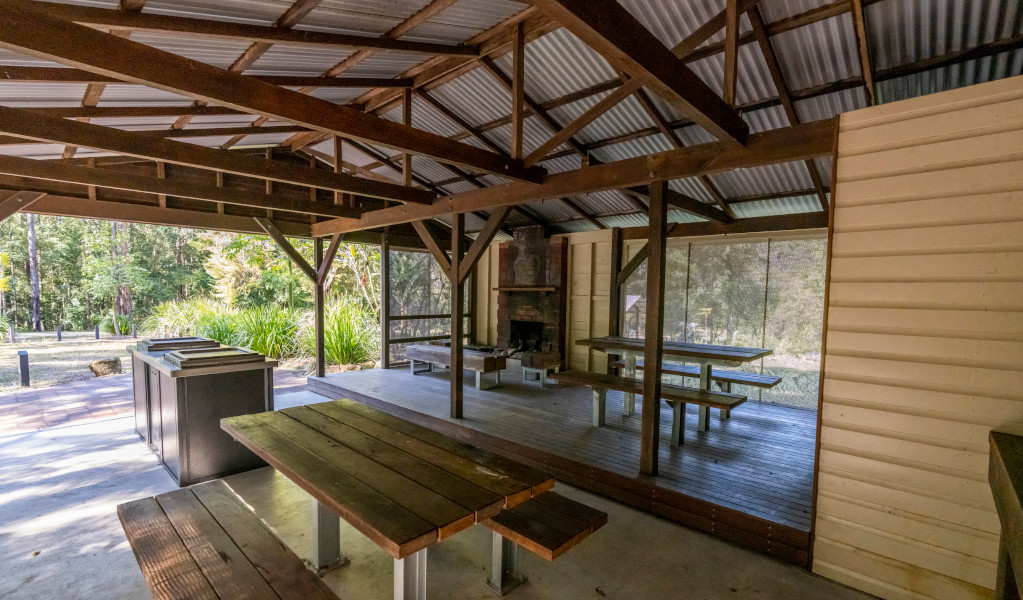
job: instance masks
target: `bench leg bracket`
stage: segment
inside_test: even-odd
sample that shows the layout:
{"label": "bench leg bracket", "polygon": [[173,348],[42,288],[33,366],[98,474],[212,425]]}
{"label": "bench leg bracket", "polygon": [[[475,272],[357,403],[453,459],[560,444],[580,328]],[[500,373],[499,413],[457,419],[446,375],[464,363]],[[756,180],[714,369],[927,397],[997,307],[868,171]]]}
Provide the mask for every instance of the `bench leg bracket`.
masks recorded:
{"label": "bench leg bracket", "polygon": [[526,581],[526,578],[518,573],[517,564],[517,544],[493,531],[492,568],[491,576],[486,583],[487,587],[500,596],[505,595]]}
{"label": "bench leg bracket", "polygon": [[496,388],[501,386],[501,372],[499,369],[493,373],[495,373],[495,378],[493,383],[485,384],[483,380],[484,373],[478,371],[475,372],[476,380],[476,390],[487,390]]}
{"label": "bench leg bracket", "polygon": [[[624,357],[625,366],[623,370],[623,377],[635,378],[636,374],[636,356],[633,354],[626,354]],[[631,416],[635,414],[636,396],[634,393],[625,393],[624,397],[623,416]]]}
{"label": "bench leg bracket", "polygon": [[677,447],[681,446],[684,442],[684,431],[686,404],[681,402],[672,402],[671,405],[673,412],[672,432],[671,445]]}
{"label": "bench leg bracket", "polygon": [[403,559],[394,559],[394,600],[426,600],[427,549],[425,548]]}

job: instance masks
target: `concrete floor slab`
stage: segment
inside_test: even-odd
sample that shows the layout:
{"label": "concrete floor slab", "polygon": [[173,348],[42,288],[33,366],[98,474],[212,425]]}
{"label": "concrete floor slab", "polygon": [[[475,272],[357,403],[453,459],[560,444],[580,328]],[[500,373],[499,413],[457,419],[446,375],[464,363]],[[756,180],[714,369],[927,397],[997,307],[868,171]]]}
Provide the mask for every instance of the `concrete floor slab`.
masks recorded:
{"label": "concrete floor slab", "polygon": [[[122,502],[175,489],[174,482],[132,430],[133,418],[125,417],[0,436],[0,597],[9,600],[135,600],[149,597],[140,572],[118,522],[114,507]],[[559,492],[610,513],[608,525],[552,564],[521,550],[520,567],[530,581],[508,596],[517,600],[689,598],[697,599],[812,598],[859,600],[867,596],[767,557],[559,483]],[[225,478],[228,483],[304,559],[312,554],[311,498],[270,467]],[[489,570],[491,535],[484,527],[473,527],[430,549],[428,564],[429,598],[488,599],[496,598],[484,585]],[[391,598],[393,560],[359,533],[342,522],[342,552],[351,562],[324,575],[327,583],[345,599]],[[318,398],[313,396],[281,395],[282,405],[299,405]]]}

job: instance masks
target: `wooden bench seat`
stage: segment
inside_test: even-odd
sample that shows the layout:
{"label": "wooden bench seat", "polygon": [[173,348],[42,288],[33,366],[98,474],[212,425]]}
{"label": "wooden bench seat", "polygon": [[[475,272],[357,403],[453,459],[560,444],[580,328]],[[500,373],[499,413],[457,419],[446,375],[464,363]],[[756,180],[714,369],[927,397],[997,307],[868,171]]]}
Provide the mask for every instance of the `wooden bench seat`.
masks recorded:
{"label": "wooden bench seat", "polygon": [[220,479],[211,482],[122,504],[117,507],[118,516],[147,583],[155,600],[215,600],[227,598],[273,600],[338,600],[337,596],[289,549],[268,528]]}
{"label": "wooden bench seat", "polygon": [[[740,384],[763,388],[771,388],[779,384],[783,378],[776,376],[726,370],[715,369],[711,370],[711,380],[726,384]],[[673,363],[662,363],[661,375],[671,375],[696,378],[700,378],[700,368],[696,365],[685,365]],[[618,360],[611,363],[611,367],[626,368],[626,362]],[[635,369],[639,371],[645,370],[643,364],[638,360]],[[730,391],[727,387],[724,391]]]}
{"label": "wooden bench seat", "polygon": [[[730,410],[746,401],[746,396],[725,392],[717,392],[667,384],[661,384],[661,399],[669,403],[673,408],[672,445],[677,446],[683,442],[683,434],[685,407],[686,403],[693,403],[701,407],[698,426],[698,431],[708,431],[708,421],[706,409],[713,408],[724,410]],[[592,388],[594,393],[593,420],[594,426],[603,426],[606,421],[606,391],[612,390],[641,395],[643,391],[643,380],[597,373],[577,371],[569,371],[552,375],[551,378],[559,382],[581,384]]]}
{"label": "wooden bench seat", "polygon": [[603,512],[554,492],[546,492],[512,508],[504,510],[482,523],[494,532],[494,541],[492,573],[487,585],[502,596],[523,581],[516,571],[516,553],[518,545],[550,562],[556,559],[607,523],[607,513]]}
{"label": "wooden bench seat", "polygon": [[[500,372],[505,369],[507,360],[505,356],[492,353],[469,350],[462,350],[463,367],[476,372],[476,388],[481,390],[494,388],[500,385]],[[406,347],[406,356],[409,360],[412,374],[432,371],[434,365],[451,366],[451,349],[445,346],[414,344]],[[482,375],[486,373],[495,373],[495,382],[484,387]],[[416,362],[428,364],[428,368],[416,371]]]}

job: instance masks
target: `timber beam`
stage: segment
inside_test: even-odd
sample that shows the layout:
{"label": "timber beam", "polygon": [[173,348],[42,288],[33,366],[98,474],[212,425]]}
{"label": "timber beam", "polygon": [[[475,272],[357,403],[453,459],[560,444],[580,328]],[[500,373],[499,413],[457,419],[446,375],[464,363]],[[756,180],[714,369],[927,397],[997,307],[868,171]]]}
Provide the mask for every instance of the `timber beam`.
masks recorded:
{"label": "timber beam", "polygon": [[[280,86],[320,88],[370,88],[374,89],[395,88],[411,88],[414,84],[414,80],[410,78],[335,77],[310,76],[250,75],[255,79]],[[116,78],[96,74],[85,70],[72,68],[10,66],[0,66],[0,82],[50,82],[92,84],[123,84],[124,82]]]}
{"label": "timber beam", "polygon": [[433,55],[466,56],[471,57],[479,55],[479,50],[471,46],[438,44],[364,36],[340,34],[265,26],[137,12],[129,12],[66,4],[46,4],[39,9],[51,16],[80,24],[132,31],[160,32],[192,37],[215,37],[254,42],[312,47],[337,47],[419,53]]}
{"label": "timber beam", "polygon": [[411,202],[429,203],[436,197],[430,192],[310,167],[251,157],[236,153],[83,122],[47,116],[31,111],[0,106],[0,132],[44,142],[90,148],[125,155],[264,179],[362,195]]}
{"label": "timber beam", "polygon": [[737,112],[713,92],[705,83],[622,6],[615,0],[530,0],[531,4],[538,7],[553,20],[560,23],[604,57],[616,68],[624,72],[668,101],[721,140],[744,144],[748,128]]}
{"label": "timber beam", "polygon": [[546,170],[536,167],[525,168],[521,160],[511,160],[497,154],[294,91],[267,83],[54,17],[40,10],[41,4],[30,0],[0,0],[0,10],[6,14],[0,22],[0,47],[137,84],[153,87],[192,98],[267,117],[295,123],[323,133],[358,139],[513,178],[537,183],[543,180]]}
{"label": "timber beam", "polygon": [[0,155],[0,174],[10,176],[169,196],[235,205],[332,217],[349,217],[359,214],[359,210],[324,202],[312,202],[307,199],[274,195],[254,194],[250,189],[236,189],[199,184],[191,181],[158,178],[124,171],[74,166],[58,161],[47,161]]}
{"label": "timber beam", "polygon": [[533,185],[516,182],[439,198],[431,205],[406,205],[367,212],[358,219],[322,222],[314,226],[314,235],[320,236],[429,219],[447,213],[460,213],[528,203],[548,199],[650,184],[654,182],[778,163],[790,162],[831,155],[836,131],[834,120],[830,119],[751,135],[745,148],[726,142],[704,144],[550,175],[543,185]]}

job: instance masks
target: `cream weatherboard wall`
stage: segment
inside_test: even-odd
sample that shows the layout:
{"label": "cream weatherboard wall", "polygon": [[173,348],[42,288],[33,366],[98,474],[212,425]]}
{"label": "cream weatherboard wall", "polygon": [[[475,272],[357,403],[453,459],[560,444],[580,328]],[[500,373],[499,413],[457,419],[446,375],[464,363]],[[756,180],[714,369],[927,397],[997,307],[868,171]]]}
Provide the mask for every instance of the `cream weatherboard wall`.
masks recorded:
{"label": "cream weatherboard wall", "polygon": [[[603,336],[608,334],[611,260],[611,230],[599,231],[557,235],[568,240],[568,270],[569,291],[567,320],[568,326],[567,352],[568,364],[571,369],[605,372],[606,368],[606,358],[604,354],[576,344],[576,340],[584,339],[591,336]],[[492,289],[497,286],[498,260],[498,244],[492,244],[481,258],[477,268],[477,334],[481,343],[497,344],[497,292]]]}
{"label": "cream weatherboard wall", "polygon": [[1023,434],[1023,78],[1015,78],[844,114],[840,124],[823,389],[821,441],[813,571],[884,598],[974,599],[994,597],[999,525],[987,480],[988,432],[993,429]]}

